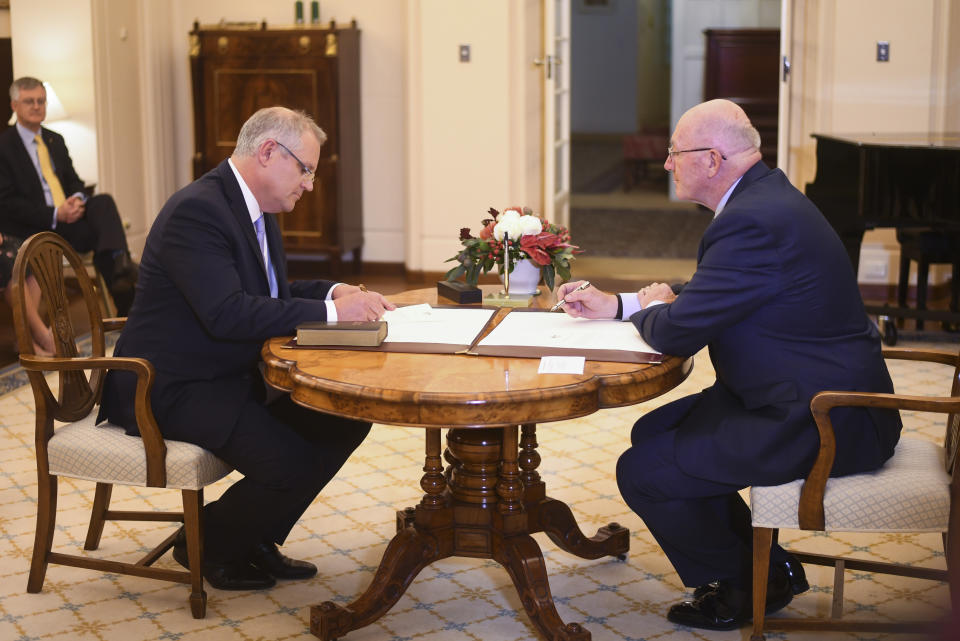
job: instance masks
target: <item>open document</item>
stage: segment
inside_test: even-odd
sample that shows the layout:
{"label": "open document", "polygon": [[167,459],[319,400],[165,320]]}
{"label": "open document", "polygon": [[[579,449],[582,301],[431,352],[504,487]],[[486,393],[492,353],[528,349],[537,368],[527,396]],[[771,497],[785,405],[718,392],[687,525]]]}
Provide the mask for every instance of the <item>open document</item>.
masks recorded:
{"label": "open document", "polygon": [[588,360],[598,360],[641,363],[662,361],[662,355],[647,344],[641,337],[633,323],[614,320],[592,320],[572,317],[564,313],[553,313],[536,310],[512,310],[488,336],[481,340],[473,351],[481,355],[539,357],[548,356],[583,356]]}

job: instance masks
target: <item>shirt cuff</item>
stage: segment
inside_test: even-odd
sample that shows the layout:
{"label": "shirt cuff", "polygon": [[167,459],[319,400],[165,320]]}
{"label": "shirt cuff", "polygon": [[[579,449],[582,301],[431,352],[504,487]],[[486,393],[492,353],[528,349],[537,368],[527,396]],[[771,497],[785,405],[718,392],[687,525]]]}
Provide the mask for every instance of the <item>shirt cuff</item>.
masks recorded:
{"label": "shirt cuff", "polygon": [[639,299],[636,292],[626,292],[618,295],[618,297],[622,302],[622,313],[621,320],[628,320],[634,314],[642,309]]}
{"label": "shirt cuff", "polygon": [[344,283],[337,283],[333,284],[328,291],[327,296],[326,294],[325,300],[330,301],[334,300],[333,299],[333,293],[335,289]]}
{"label": "shirt cuff", "polygon": [[331,300],[326,300],[325,302],[327,315],[326,322],[337,322],[338,318],[335,303]]}

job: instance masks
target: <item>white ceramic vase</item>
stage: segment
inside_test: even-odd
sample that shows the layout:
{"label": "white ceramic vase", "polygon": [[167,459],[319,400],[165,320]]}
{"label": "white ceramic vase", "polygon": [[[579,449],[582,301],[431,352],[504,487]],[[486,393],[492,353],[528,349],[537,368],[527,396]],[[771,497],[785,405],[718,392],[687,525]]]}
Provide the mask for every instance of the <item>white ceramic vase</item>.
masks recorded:
{"label": "white ceramic vase", "polygon": [[[537,286],[541,278],[541,270],[539,265],[530,259],[522,259],[514,265],[514,269],[509,275],[509,294],[521,296],[526,295],[534,295],[537,291]],[[503,282],[502,273],[500,277]]]}

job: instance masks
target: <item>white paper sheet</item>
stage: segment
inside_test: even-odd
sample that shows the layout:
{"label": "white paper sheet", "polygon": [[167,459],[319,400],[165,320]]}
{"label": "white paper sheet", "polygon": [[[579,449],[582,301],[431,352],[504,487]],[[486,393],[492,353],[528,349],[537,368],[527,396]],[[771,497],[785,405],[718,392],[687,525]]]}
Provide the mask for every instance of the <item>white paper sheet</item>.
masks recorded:
{"label": "white paper sheet", "polygon": [[427,343],[469,345],[479,333],[496,310],[471,308],[434,308],[427,304],[403,306],[384,313],[383,318],[388,324],[388,333],[384,342]]}
{"label": "white paper sheet", "polygon": [[659,354],[643,340],[632,323],[613,320],[594,320],[572,317],[564,313],[532,312],[509,313],[492,332],[480,342],[478,346],[534,346],[541,347],[604,350],[621,350]]}
{"label": "white paper sheet", "polygon": [[547,356],[541,358],[538,370],[538,374],[583,374],[585,363],[585,357],[581,356],[564,357],[558,356]]}

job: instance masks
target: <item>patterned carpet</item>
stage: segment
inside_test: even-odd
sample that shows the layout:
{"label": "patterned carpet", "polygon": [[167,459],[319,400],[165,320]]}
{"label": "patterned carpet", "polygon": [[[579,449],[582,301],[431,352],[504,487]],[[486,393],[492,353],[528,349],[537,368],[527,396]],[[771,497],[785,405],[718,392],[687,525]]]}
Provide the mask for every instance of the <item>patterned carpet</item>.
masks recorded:
{"label": "patterned carpet", "polygon": [[[185,586],[60,566],[50,566],[42,594],[25,593],[35,516],[36,474],[33,453],[33,401],[29,387],[20,385],[0,397],[0,639],[24,641],[71,640],[204,640],[309,639],[309,606],[328,599],[347,604],[366,587],[394,530],[394,510],[417,503],[424,442],[420,430],[378,425],[339,476],[311,506],[283,549],[287,554],[316,561],[321,573],[310,581],[282,583],[267,592],[223,592],[208,587],[208,616],[200,621],[190,617]],[[747,630],[711,634],[670,624],[663,616],[671,603],[688,595],[643,524],[621,502],[614,478],[614,464],[628,442],[629,428],[639,414],[709,384],[713,377],[706,353],[700,353],[692,377],[668,395],[639,406],[604,411],[582,419],[542,426],[538,432],[543,463],[539,470],[552,495],[568,502],[588,533],[614,520],[631,529],[631,548],[627,561],[580,559],[560,551],[543,535],[536,536],[543,550],[558,610],[565,621],[583,623],[597,641],[639,641],[738,640],[750,637]],[[395,608],[378,622],[345,636],[343,640],[432,641],[457,639],[516,641],[537,638],[506,572],[492,561],[450,558],[429,567],[417,577]],[[946,584],[850,572],[845,591],[845,610],[850,618],[902,619],[911,616],[942,618],[949,607]],[[819,550],[944,567],[940,535],[816,535],[788,533],[786,542],[801,540]],[[93,495],[93,483],[62,480],[55,550],[80,551]],[[170,524],[106,525],[100,554],[126,559],[136,558],[173,528]],[[895,362],[890,365],[899,392],[914,394],[947,393],[949,372],[942,366]],[[826,614],[831,604],[831,575],[826,568],[808,567],[813,590],[794,599],[787,612]],[[135,510],[174,506],[177,492],[119,488],[114,491],[114,508]],[[933,440],[942,439],[943,421],[939,416],[904,414],[907,434]],[[790,640],[912,638],[908,635],[854,635],[842,633],[795,633]],[[225,482],[207,489],[208,501],[222,492]],[[169,555],[157,563],[178,568]],[[786,639],[784,634],[768,634],[768,639]],[[935,346],[955,351],[956,343]]]}
{"label": "patterned carpet", "polygon": [[575,243],[584,251],[584,256],[600,257],[665,258],[680,258],[695,259],[700,239],[714,214],[706,209],[655,209],[631,210],[616,208],[591,208],[573,207],[570,212],[571,220],[570,231]]}

